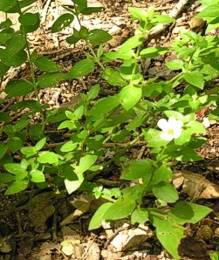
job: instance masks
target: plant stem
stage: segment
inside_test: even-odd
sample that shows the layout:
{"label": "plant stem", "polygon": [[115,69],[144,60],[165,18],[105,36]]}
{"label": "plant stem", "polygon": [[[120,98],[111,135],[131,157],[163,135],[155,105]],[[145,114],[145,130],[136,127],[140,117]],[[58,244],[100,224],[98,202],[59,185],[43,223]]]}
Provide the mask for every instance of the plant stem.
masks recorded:
{"label": "plant stem", "polygon": [[90,45],[91,44],[87,43],[89,49],[92,55],[95,59],[95,60],[97,63],[101,68],[103,71],[105,69],[103,64],[101,63],[93,49]]}
{"label": "plant stem", "polygon": [[[22,34],[24,37],[26,45],[27,55],[30,68],[31,77],[34,88],[34,92],[35,90],[37,100],[39,103],[40,105],[39,91],[37,87],[37,81],[35,75],[35,73],[34,64],[32,60],[30,48],[26,33],[24,27],[21,22],[21,28]],[[45,116],[44,111],[41,107],[42,123],[42,130],[44,130],[45,126]],[[20,16],[21,18],[23,14],[21,9],[20,4],[18,0],[16,0],[17,5],[18,9],[18,12]]]}

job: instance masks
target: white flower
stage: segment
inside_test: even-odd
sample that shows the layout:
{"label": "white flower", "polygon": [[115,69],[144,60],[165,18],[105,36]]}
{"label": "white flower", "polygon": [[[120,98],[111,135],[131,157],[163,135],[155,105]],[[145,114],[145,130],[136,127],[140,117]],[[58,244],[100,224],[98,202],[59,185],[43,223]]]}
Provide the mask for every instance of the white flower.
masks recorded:
{"label": "white flower", "polygon": [[162,131],[160,137],[165,140],[169,141],[173,141],[171,140],[176,139],[181,135],[182,131],[183,124],[182,121],[177,120],[173,118],[169,118],[168,120],[164,119],[160,119],[157,124],[158,126]]}
{"label": "white flower", "polygon": [[208,118],[209,117],[204,117],[203,120],[203,122],[202,122],[205,128],[206,128],[210,127],[211,123]]}

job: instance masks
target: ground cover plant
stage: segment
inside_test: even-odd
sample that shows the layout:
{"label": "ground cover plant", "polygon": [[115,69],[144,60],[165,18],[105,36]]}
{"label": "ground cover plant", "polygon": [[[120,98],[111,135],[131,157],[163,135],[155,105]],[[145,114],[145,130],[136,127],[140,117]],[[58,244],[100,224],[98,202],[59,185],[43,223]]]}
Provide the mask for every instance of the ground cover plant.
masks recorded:
{"label": "ground cover plant", "polygon": [[[182,198],[172,183],[173,167],[177,162],[188,162],[202,160],[196,151],[205,141],[206,127],[196,114],[204,108],[210,108],[209,120],[218,120],[218,88],[214,81],[219,75],[218,54],[219,40],[217,36],[199,34],[192,32],[183,33],[180,38],[173,42],[171,48],[158,47],[146,47],[145,42],[153,28],[159,24],[168,24],[173,22],[173,18],[157,13],[153,9],[145,10],[133,7],[129,9],[130,16],[138,25],[133,35],[115,50],[107,51],[103,45],[113,38],[109,33],[101,29],[90,30],[81,24],[80,16],[102,11],[100,7],[89,7],[86,0],[72,0],[72,6],[64,6],[67,12],[57,19],[50,30],[54,33],[58,32],[71,25],[74,20],[78,21],[80,28],[67,38],[67,42],[73,46],[79,41],[84,41],[88,49],[84,58],[74,64],[68,72],[63,71],[55,62],[31,49],[27,35],[40,27],[40,13],[29,13],[29,6],[36,0],[0,0],[0,11],[5,12],[5,21],[0,24],[0,76],[2,81],[10,68],[28,63],[30,70],[30,79],[14,79],[8,82],[4,90],[7,96],[0,100],[2,104],[12,98],[23,97],[9,107],[13,111],[24,107],[26,112],[17,121],[7,112],[0,112],[1,128],[0,161],[0,186],[5,187],[5,195],[12,195],[31,188],[43,189],[50,188],[57,191],[66,190],[69,195],[75,192],[86,191],[97,199],[102,197],[105,202],[96,211],[90,221],[89,229],[93,230],[101,227],[103,221],[113,221],[125,218],[131,219],[131,223],[149,223],[154,226],[158,240],[174,259],[179,259],[178,247],[184,235],[184,224],[189,223],[195,224],[211,212],[210,208]],[[47,105],[41,105],[38,95],[40,89],[52,87],[63,80],[77,80],[84,84],[84,78],[96,70],[100,70],[100,76],[113,90],[113,95],[101,95],[101,83],[93,85],[87,93],[81,94],[78,102],[70,107],[49,110]],[[177,58],[167,61],[165,66],[175,74],[168,81],[158,77],[146,78],[144,72],[144,63],[149,59],[174,52]],[[219,10],[217,1],[201,0],[204,9],[197,15],[208,22],[207,32],[218,27]],[[116,177],[123,185],[111,188],[99,184],[95,181],[98,176],[102,176],[111,165],[115,165],[118,171]],[[131,157],[130,148],[139,144],[149,149],[149,158],[140,158],[135,160]],[[19,13],[20,30],[16,31],[12,28],[12,21],[7,17],[7,13]],[[62,137],[61,142],[55,143],[47,130],[51,124]],[[153,203],[145,204],[145,198],[149,195],[153,197]],[[32,116],[38,114],[38,120],[32,121]],[[35,72],[41,71],[40,76]]]}

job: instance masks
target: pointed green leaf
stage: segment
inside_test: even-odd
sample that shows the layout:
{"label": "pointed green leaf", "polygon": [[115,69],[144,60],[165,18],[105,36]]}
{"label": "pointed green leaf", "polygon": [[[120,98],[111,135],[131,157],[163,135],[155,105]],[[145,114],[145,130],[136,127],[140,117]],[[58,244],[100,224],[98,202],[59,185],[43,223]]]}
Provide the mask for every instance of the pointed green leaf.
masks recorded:
{"label": "pointed green leaf", "polygon": [[32,182],[36,183],[40,183],[45,182],[45,177],[43,173],[44,172],[42,172],[39,170],[33,170],[30,172],[31,180]]}
{"label": "pointed green leaf", "polygon": [[8,142],[8,147],[11,152],[14,153],[16,152],[22,147],[23,143],[22,139],[18,137],[11,137]]}
{"label": "pointed green leaf", "polygon": [[169,215],[174,218],[174,220],[178,223],[182,225],[186,223],[190,223],[195,224],[201,220],[205,217],[210,213],[212,212],[212,209],[208,208],[209,207],[204,206],[189,202],[187,202],[179,201],[171,211]]}
{"label": "pointed green leaf", "polygon": [[162,182],[156,185],[152,188],[153,194],[159,199],[168,203],[173,203],[177,201],[179,197],[177,192],[174,186],[168,183]]}
{"label": "pointed green leaf", "polygon": [[151,160],[147,159],[143,160],[139,160],[131,161],[128,165],[122,172],[121,179],[128,180],[136,180],[142,178],[146,180],[150,180],[151,177],[153,172],[153,164]]}
{"label": "pointed green leaf", "polygon": [[45,146],[46,142],[46,138],[43,138],[37,142],[35,146],[36,150],[39,151]]}
{"label": "pointed green leaf", "polygon": [[95,67],[95,64],[92,59],[87,58],[82,60],[81,60],[73,65],[73,66],[69,73],[69,76],[74,79],[75,78],[80,78],[86,76],[94,71]]}
{"label": "pointed green leaf", "polygon": [[90,32],[90,33],[88,37],[89,42],[94,46],[96,46],[107,42],[108,41],[112,39],[112,36],[107,32],[103,30],[99,29],[95,29],[91,31]]}
{"label": "pointed green leaf", "polygon": [[54,62],[48,58],[47,57],[41,56],[42,57],[38,57],[34,62],[34,63],[41,71],[48,72],[56,72],[60,71],[60,69],[58,65]]}
{"label": "pointed green leaf", "polygon": [[153,224],[156,228],[156,233],[157,237],[164,248],[173,256],[175,260],[179,260],[180,258],[178,253],[178,249],[180,242],[184,235],[184,232],[183,227],[179,226],[175,223],[174,222],[172,223],[167,220],[166,220],[163,218],[158,217],[154,216],[153,219]]}
{"label": "pointed green leaf", "polygon": [[9,97],[13,97],[22,96],[26,95],[30,93],[34,90],[34,86],[30,81],[24,80],[11,80],[7,85],[5,89],[5,91],[8,95]]}
{"label": "pointed green leaf", "polygon": [[188,72],[184,73],[184,76],[183,77],[185,81],[194,86],[200,89],[203,89],[205,81],[204,80],[203,74],[197,71],[192,71],[194,72]]}
{"label": "pointed green leaf", "polygon": [[78,145],[79,144],[72,142],[74,141],[69,141],[67,142],[61,146],[60,151],[62,152],[66,152],[64,153],[69,152],[70,152],[76,149]]}
{"label": "pointed green leaf", "polygon": [[130,199],[131,198],[125,197],[127,198],[122,198],[118,199],[112,206],[111,205],[104,215],[104,219],[109,220],[115,220],[125,218],[129,216],[133,211],[136,206],[136,205],[135,201]]}
{"label": "pointed green leaf", "polygon": [[5,195],[10,195],[20,192],[24,190],[28,187],[28,182],[29,184],[28,180],[18,180],[9,185],[5,193]]}
{"label": "pointed green leaf", "polygon": [[14,174],[15,175],[22,175],[22,176],[27,174],[26,171],[27,170],[23,168],[21,164],[17,163],[6,163],[8,164],[4,164],[4,168],[10,173]]}
{"label": "pointed green leaf", "polygon": [[73,22],[74,18],[74,16],[72,14],[68,13],[61,15],[54,23],[52,26],[51,31],[52,29],[52,33],[54,33],[58,32],[62,30],[68,26]]}
{"label": "pointed green leaf", "polygon": [[43,75],[38,78],[38,84],[40,88],[55,87],[57,83],[58,84],[61,81],[67,80],[68,79],[68,75],[66,73],[58,72],[56,73],[47,73]]}
{"label": "pointed green leaf", "polygon": [[92,118],[92,119],[96,120],[100,118],[100,117],[104,117],[105,115],[113,110],[117,107],[119,106],[119,101],[118,96],[108,96],[110,97],[103,98],[97,101],[97,102],[92,108],[89,113],[89,114]]}
{"label": "pointed green leaf", "polygon": [[27,158],[31,157],[37,154],[37,151],[35,147],[30,146],[28,147],[22,147],[21,149],[21,153]]}
{"label": "pointed green leaf", "polygon": [[120,92],[119,95],[121,104],[124,108],[124,109],[128,110],[134,107],[140,100],[142,96],[142,89],[140,88],[129,85],[129,86],[124,87]]}
{"label": "pointed green leaf", "polygon": [[149,215],[147,209],[142,208],[139,208],[135,209],[131,216],[131,224],[133,224],[133,225],[137,223],[138,224],[143,224],[147,221],[149,220]]}
{"label": "pointed green leaf", "polygon": [[105,214],[108,210],[113,204],[113,203],[108,202],[103,204],[102,204],[96,211],[92,217],[90,222],[89,225],[89,230],[99,229],[97,228],[101,227],[101,224],[104,219],[104,216]]}
{"label": "pointed green leaf", "polygon": [[121,87],[125,85],[126,83],[126,82],[121,76],[119,72],[119,71],[116,70],[109,67],[105,68],[102,75],[103,77],[110,85],[115,86],[119,86]]}
{"label": "pointed green leaf", "polygon": [[84,178],[83,173],[79,172],[80,173],[76,173],[78,179],[74,180],[65,179],[64,181],[65,187],[69,195],[70,194],[71,194],[79,188],[80,188],[80,187],[82,184],[84,180]]}
{"label": "pointed green leaf", "polygon": [[37,160],[39,163],[44,164],[58,164],[59,162],[59,155],[53,152],[47,151],[42,151],[44,152],[40,152],[38,157]]}
{"label": "pointed green leaf", "polygon": [[26,33],[35,32],[33,31],[37,30],[40,24],[40,17],[39,13],[27,13],[23,14],[23,15],[19,17],[19,21],[23,27],[23,28],[25,32]]}

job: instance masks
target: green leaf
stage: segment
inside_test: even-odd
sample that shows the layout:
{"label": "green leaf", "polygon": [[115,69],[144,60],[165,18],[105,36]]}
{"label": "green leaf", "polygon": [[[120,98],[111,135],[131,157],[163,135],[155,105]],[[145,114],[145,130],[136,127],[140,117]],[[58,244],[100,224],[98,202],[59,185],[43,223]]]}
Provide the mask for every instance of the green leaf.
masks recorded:
{"label": "green leaf", "polygon": [[119,50],[119,52],[126,52],[130,51],[130,50],[135,48],[141,45],[143,40],[141,35],[137,35],[135,36],[134,36],[125,41],[120,47]]}
{"label": "green leaf", "polygon": [[55,24],[53,24],[51,29],[52,33],[54,33],[58,32],[62,30],[68,26],[72,23],[74,19],[74,15],[70,14],[71,13],[67,13],[62,15],[53,23]]}
{"label": "green leaf", "polygon": [[112,37],[108,32],[107,32],[103,30],[99,29],[95,29],[91,31],[90,32],[90,33],[88,37],[88,41],[94,46],[97,46],[101,44],[105,43],[113,38]]}
{"label": "green leaf", "polygon": [[167,62],[166,63],[167,68],[171,70],[179,70],[183,69],[184,64],[182,60],[174,59],[175,60],[171,60]]}
{"label": "green leaf", "polygon": [[133,210],[135,209],[136,205],[135,201],[128,197],[129,198],[125,197],[127,198],[120,198],[114,203],[109,208],[104,215],[104,219],[109,220],[115,220],[125,218],[132,214]]}
{"label": "green leaf", "polygon": [[5,75],[9,69],[9,66],[6,65],[1,62],[0,63],[0,75],[1,79],[4,75],[5,77]]}
{"label": "green leaf", "polygon": [[146,21],[147,19],[147,14],[145,10],[142,8],[130,7],[129,6],[128,11],[131,15],[133,19],[141,21]]}
{"label": "green leaf", "polygon": [[205,81],[204,82],[204,78],[202,74],[203,73],[197,72],[199,71],[196,71],[192,72],[188,72],[184,73],[183,77],[186,82],[200,89],[203,89]]}
{"label": "green leaf", "polygon": [[87,8],[87,0],[72,0],[74,4],[75,3],[79,8],[79,10],[81,10],[85,8]]}
{"label": "green leaf", "polygon": [[103,7],[88,7],[80,10],[81,14],[85,15],[89,15],[93,13],[101,12],[103,9]]}
{"label": "green leaf", "polygon": [[173,256],[175,260],[179,260],[180,258],[178,254],[178,249],[180,242],[184,235],[184,231],[182,227],[168,221],[161,217],[159,217],[153,216],[153,224],[156,228],[156,233],[157,237],[164,248]]}
{"label": "green leaf", "polygon": [[40,183],[45,182],[45,177],[43,173],[44,172],[42,172],[39,170],[32,170],[30,173],[31,177],[31,181],[35,183]]}
{"label": "green leaf", "polygon": [[166,24],[173,23],[175,21],[174,18],[171,17],[167,15],[159,15],[151,20],[153,20],[153,22],[157,23]]}
{"label": "green leaf", "polygon": [[120,91],[119,96],[121,104],[125,110],[128,110],[134,107],[140,100],[142,96],[142,89],[137,87],[135,87],[131,85],[125,87]]}
{"label": "green leaf", "polygon": [[2,159],[6,153],[8,148],[6,144],[0,143],[0,159]]}
{"label": "green leaf", "polygon": [[212,209],[208,208],[209,207],[204,206],[189,202],[187,202],[179,201],[171,211],[169,214],[170,217],[174,219],[177,223],[183,225],[186,223],[196,224],[198,222],[208,215],[208,214],[212,212]]}
{"label": "green leaf", "polygon": [[83,173],[79,172],[80,173],[76,173],[77,178],[78,178],[77,180],[73,180],[65,179],[64,181],[65,187],[69,195],[70,194],[71,194],[79,188],[80,188],[80,187],[82,184],[84,180],[84,178]]}
{"label": "green leaf", "polygon": [[25,32],[26,33],[35,32],[33,31],[37,30],[40,24],[40,17],[39,13],[27,13],[23,14],[23,15],[19,17],[19,21],[23,27],[23,28]]}
{"label": "green leaf", "polygon": [[22,50],[16,53],[8,52],[8,51],[6,48],[4,51],[3,49],[1,53],[0,51],[0,57],[3,63],[7,66],[12,66],[16,67],[22,64],[26,61],[27,57],[26,51]]}
{"label": "green leaf", "polygon": [[30,81],[24,80],[11,80],[7,85],[5,89],[5,91],[8,95],[9,97],[13,97],[22,96],[26,95],[30,93],[34,90],[34,86]]}
{"label": "green leaf", "polygon": [[43,56],[39,57],[38,56],[36,60],[34,60],[34,64],[42,71],[51,73],[52,72],[59,72],[60,70],[59,66],[54,62],[48,58]]}
{"label": "green leaf", "polygon": [[149,48],[143,49],[140,53],[140,55],[144,58],[152,58],[166,53],[167,52],[167,48],[163,48],[147,47]]}
{"label": "green leaf", "polygon": [[105,214],[108,210],[113,204],[113,203],[108,202],[103,204],[96,210],[96,211],[92,217],[90,222],[89,225],[88,229],[91,230],[97,229],[102,226],[101,225],[101,224],[104,219],[104,216]]}
{"label": "green leaf", "polygon": [[46,142],[46,138],[43,138],[37,142],[35,146],[36,150],[39,151],[45,146]]}
{"label": "green leaf", "polygon": [[206,132],[206,130],[203,124],[197,121],[193,120],[194,121],[191,121],[186,125],[191,129],[192,133],[201,134],[205,134]]}
{"label": "green leaf", "polygon": [[8,142],[8,147],[11,152],[14,153],[16,152],[22,147],[23,143],[22,139],[18,137],[11,137]]}
{"label": "green leaf", "polygon": [[153,171],[153,163],[151,160],[147,159],[143,160],[137,160],[131,161],[128,165],[122,172],[121,179],[128,180],[136,180],[141,178],[145,180],[145,179],[149,181],[152,175]]}
{"label": "green leaf", "polygon": [[58,127],[59,131],[61,129],[68,128],[70,130],[76,129],[77,127],[74,121],[73,123],[71,120],[66,120],[62,122]]}
{"label": "green leaf", "polygon": [[91,87],[91,88],[87,93],[88,100],[93,100],[98,97],[98,95],[100,91],[100,86],[101,85],[97,84]]}
{"label": "green leaf", "polygon": [[171,181],[172,176],[172,172],[170,168],[164,165],[160,166],[158,169],[157,168],[154,172],[152,180],[150,184],[150,185],[154,185],[158,184],[162,182],[167,182],[167,183]]}
{"label": "green leaf", "polygon": [[116,70],[109,67],[105,68],[102,75],[105,80],[111,85],[113,86],[117,86],[121,87],[125,85],[126,83],[126,82],[122,77],[119,72],[119,71]]}
{"label": "green leaf", "polygon": [[70,36],[66,38],[67,43],[72,44],[76,44],[79,40],[83,39],[82,38],[80,34],[80,31],[78,31],[75,29],[74,28],[73,34]]}
{"label": "green leaf", "polygon": [[44,152],[40,152],[38,157],[37,160],[39,163],[44,164],[53,164],[57,165],[59,162],[59,155],[53,152],[47,151],[42,151]]}
{"label": "green leaf", "polygon": [[1,0],[0,3],[0,11],[7,12],[16,12],[18,11],[17,4],[16,0]]}
{"label": "green leaf", "polygon": [[81,174],[90,169],[91,166],[96,162],[97,158],[97,156],[96,155],[92,155],[88,154],[83,157],[81,158],[80,159],[79,165],[75,167],[75,171],[78,175],[79,172]]}
{"label": "green leaf", "polygon": [[30,146],[28,147],[23,147],[21,148],[21,152],[24,156],[28,158],[33,156],[37,154],[37,151],[35,147]]}
{"label": "green leaf", "polygon": [[0,173],[0,187],[2,183],[3,184],[6,184],[11,182],[15,180],[17,178],[13,175],[4,173]]}
{"label": "green leaf", "polygon": [[66,153],[66,152],[70,152],[76,149],[78,145],[79,144],[72,142],[74,141],[69,141],[67,142],[61,146],[60,151]]}
{"label": "green leaf", "polygon": [[27,176],[27,174],[26,169],[23,168],[21,164],[15,163],[6,163],[8,164],[4,164],[4,167],[8,172],[13,174],[19,177],[20,175],[22,179],[23,178]]}
{"label": "green leaf", "polygon": [[58,72],[56,73],[45,74],[39,77],[38,80],[38,84],[40,88],[55,87],[56,87],[56,83],[57,84],[61,81],[67,80],[68,79],[68,75],[66,73]]}
{"label": "green leaf", "polygon": [[20,2],[19,3],[21,8],[23,8],[32,4],[38,0],[20,0]]}
{"label": "green leaf", "polygon": [[0,112],[0,121],[7,122],[9,122],[11,119],[11,117],[10,117],[8,112]]}
{"label": "green leaf", "polygon": [[5,195],[10,195],[20,192],[24,190],[28,187],[28,180],[18,180],[9,185],[8,189],[6,190]]}
{"label": "green leaf", "polygon": [[20,33],[18,32],[17,31],[7,43],[6,53],[9,55],[13,55],[19,52],[25,48],[26,44],[26,42],[24,36]]}
{"label": "green leaf", "polygon": [[6,29],[0,32],[0,44],[5,45],[6,45],[8,41],[12,38],[14,34],[14,30],[10,28],[8,29]]}
{"label": "green leaf", "polygon": [[210,17],[216,18],[214,17],[219,17],[219,8],[218,4],[216,5],[211,5],[207,7],[198,14],[199,17],[207,18]]}
{"label": "green leaf", "polygon": [[166,146],[168,142],[169,141],[164,140],[160,138],[160,134],[161,132],[155,129],[149,129],[145,131],[144,130],[144,134],[145,140],[147,143],[149,147],[160,148],[158,147]]}
{"label": "green leaf", "polygon": [[84,59],[79,61],[80,62],[75,63],[71,70],[70,70],[69,74],[72,79],[76,78],[80,78],[86,76],[94,71],[95,67],[95,64],[93,60],[88,58]]}
{"label": "green leaf", "polygon": [[177,192],[173,185],[172,185],[168,183],[162,182],[156,185],[152,188],[153,194],[159,199],[168,203],[173,203],[177,201],[179,197]]}
{"label": "green leaf", "polygon": [[142,208],[139,208],[135,209],[131,216],[131,224],[133,224],[133,225],[137,223],[138,224],[143,224],[147,221],[149,220],[149,215],[147,210]]}
{"label": "green leaf", "polygon": [[97,101],[97,103],[92,108],[89,113],[89,114],[92,118],[92,119],[96,120],[100,118],[101,116],[103,117],[108,113],[115,109],[118,105],[119,107],[119,101],[118,96],[108,96],[110,97],[103,98]]}
{"label": "green leaf", "polygon": [[2,30],[10,28],[11,24],[12,26],[12,22],[8,17],[6,20],[0,23],[0,30]]}

